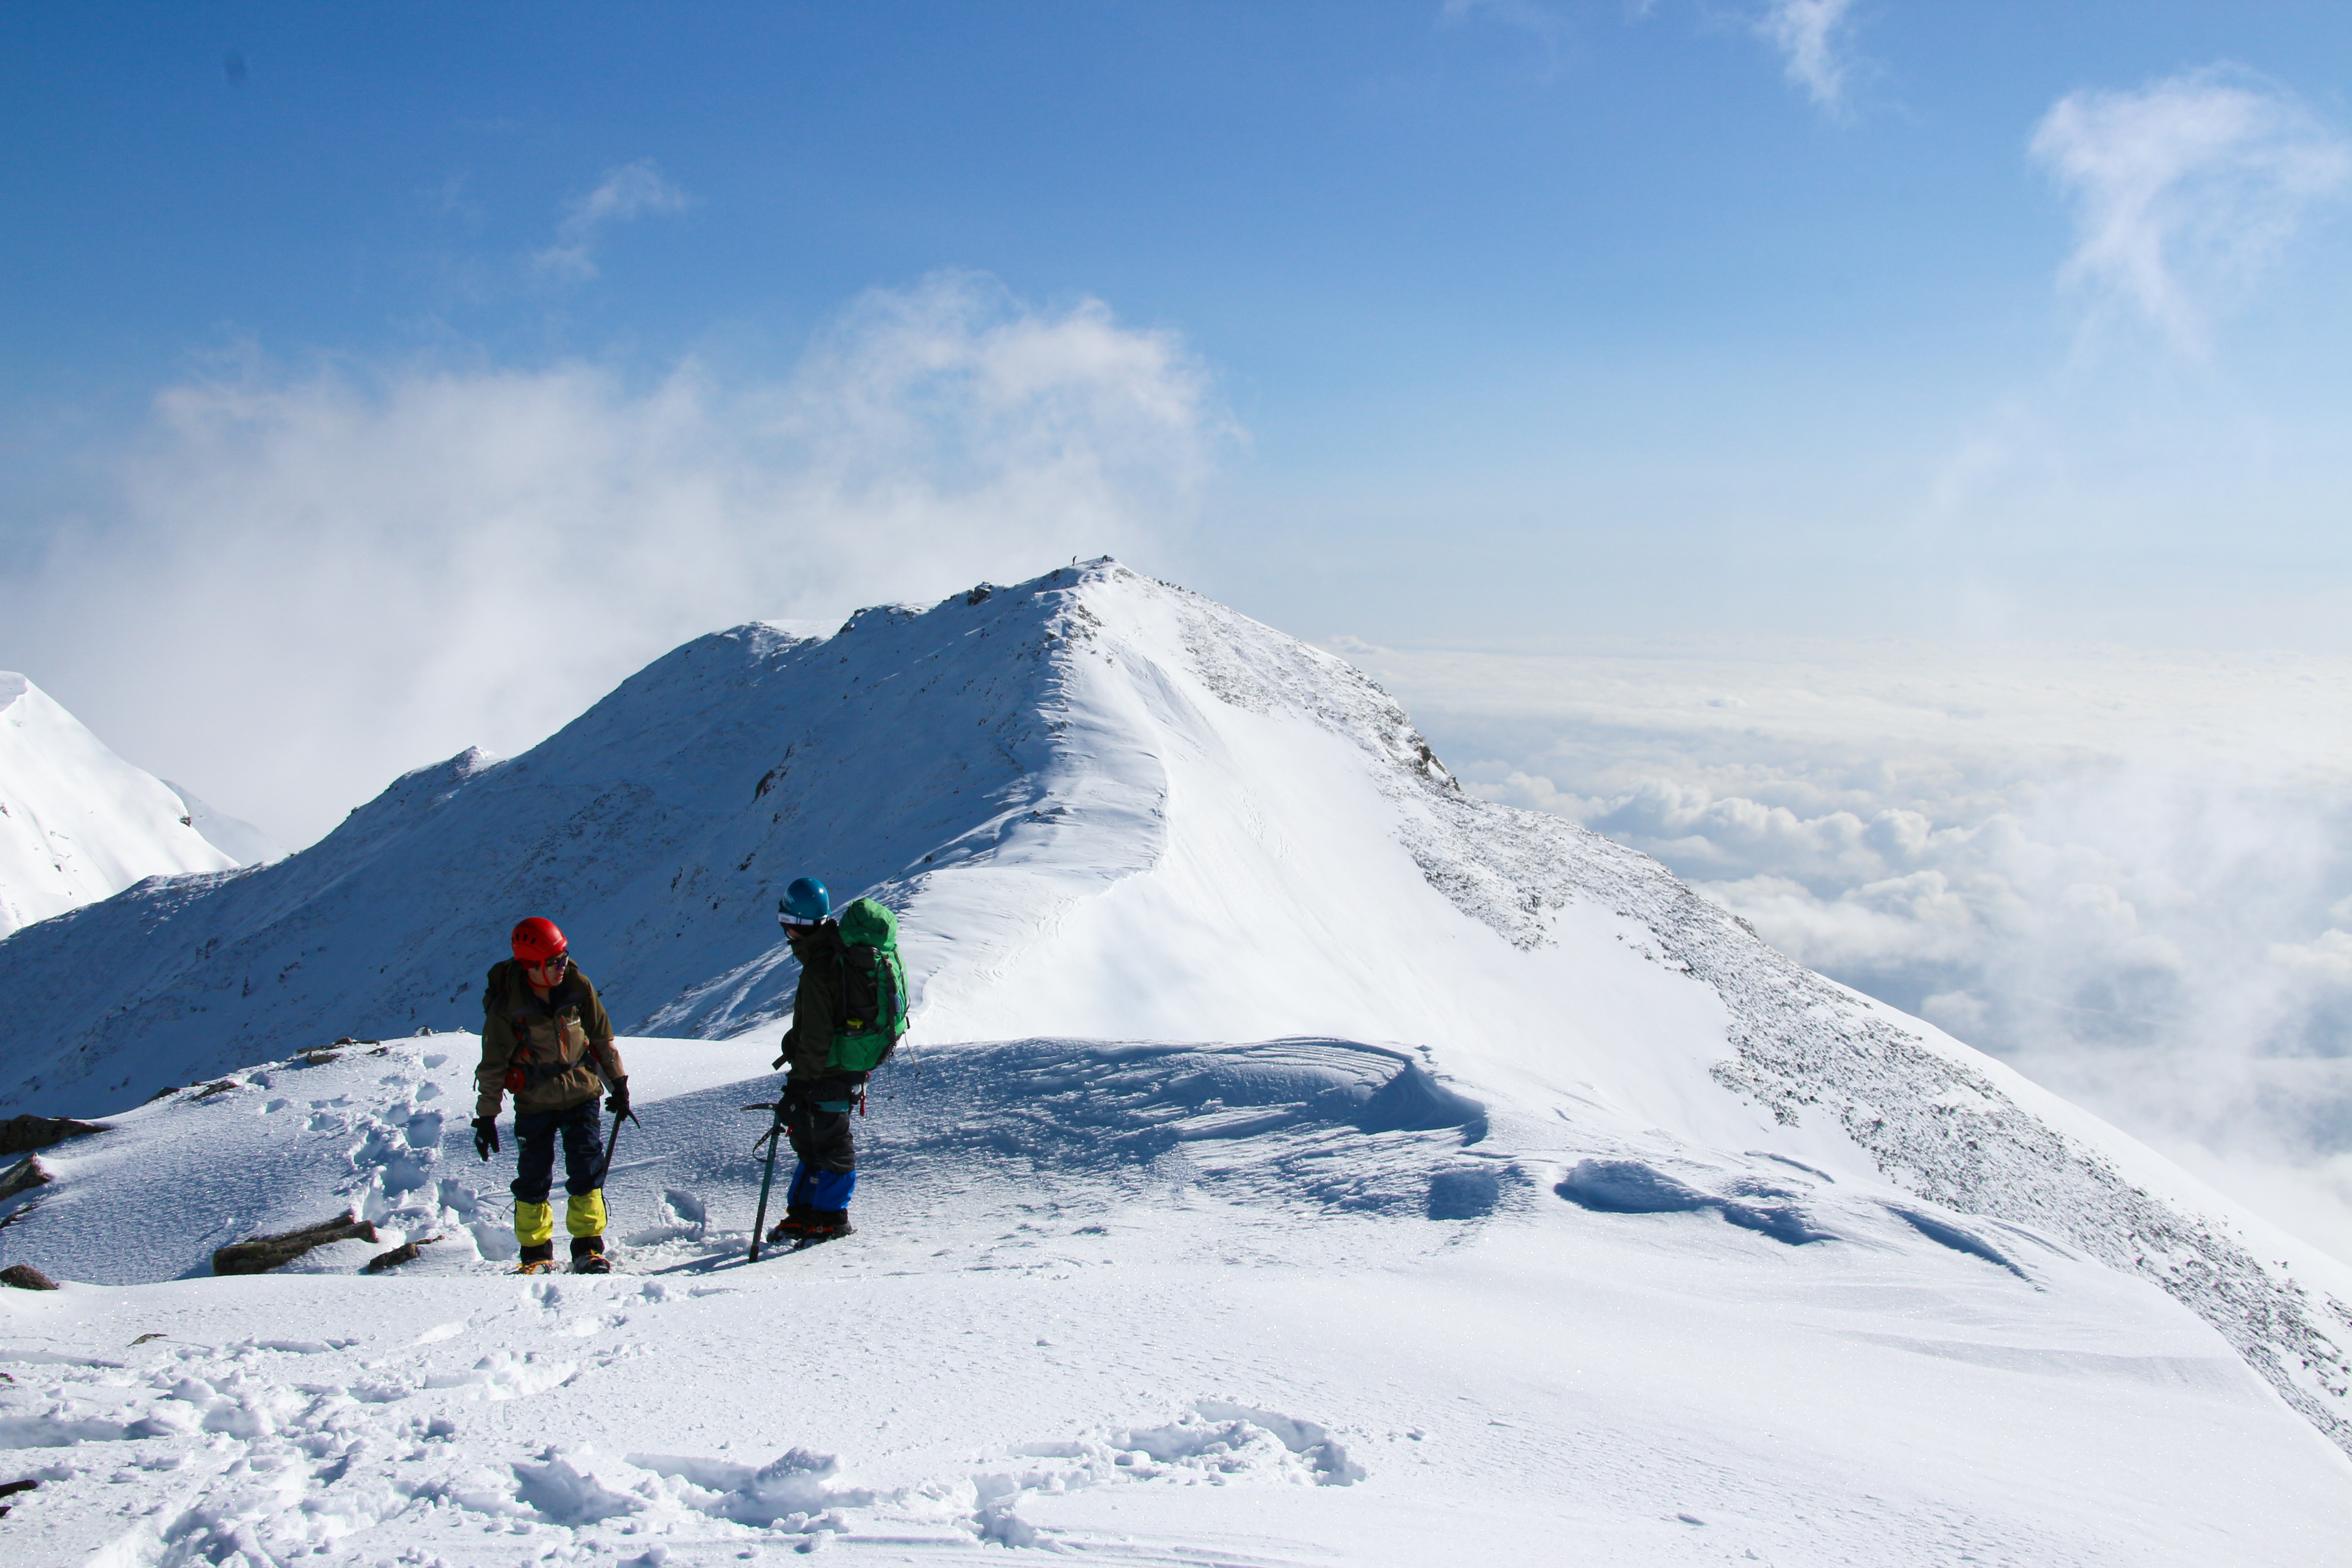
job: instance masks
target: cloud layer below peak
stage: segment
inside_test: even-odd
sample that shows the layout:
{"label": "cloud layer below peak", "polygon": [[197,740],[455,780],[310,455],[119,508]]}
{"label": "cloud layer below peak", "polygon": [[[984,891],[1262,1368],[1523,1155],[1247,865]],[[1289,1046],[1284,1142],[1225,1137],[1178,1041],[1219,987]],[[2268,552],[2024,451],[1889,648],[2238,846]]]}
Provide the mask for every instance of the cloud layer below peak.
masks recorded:
{"label": "cloud layer below peak", "polygon": [[1897,642],[1787,641],[1571,657],[1341,649],[1400,695],[1470,789],[1513,804],[1560,813],[1655,856],[1805,963],[1929,1019],[2146,1137],[2317,1243],[2352,1258],[2352,660],[2302,656],[2153,654],[2110,648],[1934,647]]}

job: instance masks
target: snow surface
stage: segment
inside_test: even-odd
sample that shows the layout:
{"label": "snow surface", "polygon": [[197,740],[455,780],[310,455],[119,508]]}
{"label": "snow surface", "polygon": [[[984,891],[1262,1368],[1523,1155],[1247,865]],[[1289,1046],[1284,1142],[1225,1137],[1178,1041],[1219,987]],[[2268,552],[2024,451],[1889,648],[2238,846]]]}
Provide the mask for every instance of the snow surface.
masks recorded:
{"label": "snow surface", "polygon": [[286,851],[257,826],[218,811],[176,783],[165,781],[166,785],[181,798],[194,828],[239,866],[253,866],[285,858]]}
{"label": "snow surface", "polygon": [[0,936],[82,904],[109,897],[149,877],[219,870],[240,863],[191,824],[191,809],[172,787],[116,756],[66,710],[21,674],[0,670]]}
{"label": "snow surface", "polygon": [[[42,1216],[61,1272],[164,1277],[255,1223],[310,1222],[353,1201],[383,1228],[280,1275],[0,1294],[0,1443],[38,1487],[1,1523],[11,1563],[740,1562],[827,1549],[877,1563],[956,1561],[990,1548],[1080,1551],[1141,1563],[2332,1563],[2352,1521],[2352,1468],[2194,1316],[2054,1237],[1937,1208],[1886,1184],[1812,1173],[1762,1154],[1594,1158],[1566,1119],[1463,1100],[1388,1051],[1315,1039],[1218,1047],[1032,1039],[914,1051],[877,1081],[856,1238],[744,1266],[756,1181],[746,1102],[772,1081],[751,1042],[625,1041],[646,1125],[624,1131],[610,1197],[626,1275],[514,1279],[481,1256],[510,1251],[499,1163],[477,1163],[461,1117],[473,1039],[446,1035],[276,1064],[122,1115],[113,1131],[58,1148]],[[367,1254],[428,1235],[419,1262],[377,1278],[353,1275]]]}
{"label": "snow surface", "polygon": [[[864,611],[830,637],[752,625],[677,649],[521,759],[467,755],[405,777],[318,846],[268,868],[149,884],[0,942],[0,1014],[14,1020],[9,1108],[109,1116],[114,1130],[43,1152],[52,1180],[0,1211],[0,1256],[88,1283],[53,1299],[0,1292],[25,1347],[121,1365],[26,1363],[7,1431],[112,1455],[34,1494],[47,1538],[149,1563],[334,1554],[709,1561],[824,1545],[906,1561],[990,1544],[1092,1546],[1141,1562],[2335,1562],[2352,1503],[2344,1400],[2352,1289],[2339,1266],[2272,1232],[2124,1136],[1933,1029],[1793,965],[1648,859],[1559,820],[1464,797],[1387,696],[1344,663],[1197,597],[1102,562],[917,609]],[[646,1126],[624,1134],[611,1193],[628,1280],[502,1279],[509,1161],[476,1163],[465,1130],[471,1037],[410,1034],[474,1018],[480,971],[523,912],[554,914],[625,1028]],[[780,884],[806,870],[896,906],[918,1002],[913,1043],[877,1083],[856,1238],[801,1257],[736,1266],[757,1185],[749,1147],[794,971],[771,921]],[[349,1205],[382,1229],[268,1279],[195,1279],[224,1241],[325,1219]],[[420,1260],[385,1278],[353,1278],[368,1253],[432,1235]]]}

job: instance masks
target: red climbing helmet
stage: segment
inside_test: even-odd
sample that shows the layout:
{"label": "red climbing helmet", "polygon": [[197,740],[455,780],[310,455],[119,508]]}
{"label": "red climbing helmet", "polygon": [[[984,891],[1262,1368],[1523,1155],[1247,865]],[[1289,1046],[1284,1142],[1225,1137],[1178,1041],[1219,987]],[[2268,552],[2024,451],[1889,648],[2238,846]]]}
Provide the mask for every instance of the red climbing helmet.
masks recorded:
{"label": "red climbing helmet", "polygon": [[517,925],[510,935],[514,958],[534,966],[543,965],[549,959],[568,952],[566,940],[552,921],[543,917],[530,917]]}

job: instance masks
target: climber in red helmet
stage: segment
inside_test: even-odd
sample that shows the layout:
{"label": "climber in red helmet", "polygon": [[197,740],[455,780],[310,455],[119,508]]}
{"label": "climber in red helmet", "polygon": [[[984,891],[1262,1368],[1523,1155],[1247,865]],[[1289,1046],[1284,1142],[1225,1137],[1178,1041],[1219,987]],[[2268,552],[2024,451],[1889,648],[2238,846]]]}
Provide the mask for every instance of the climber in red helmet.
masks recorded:
{"label": "climber in red helmet", "polygon": [[574,1273],[609,1273],[604,1249],[603,1144],[599,1135],[598,1095],[615,1117],[631,1115],[627,1081],[607,1016],[587,977],[570,960],[566,940],[551,920],[531,916],[511,931],[512,957],[488,971],[477,1113],[473,1124],[477,1151],[485,1162],[499,1148],[496,1121],[506,1091],[514,1094],[520,1173],[513,1183],[515,1231],[521,1247],[518,1273],[553,1271],[553,1215],[550,1202],[556,1142],[562,1141],[569,1197],[566,1215]]}

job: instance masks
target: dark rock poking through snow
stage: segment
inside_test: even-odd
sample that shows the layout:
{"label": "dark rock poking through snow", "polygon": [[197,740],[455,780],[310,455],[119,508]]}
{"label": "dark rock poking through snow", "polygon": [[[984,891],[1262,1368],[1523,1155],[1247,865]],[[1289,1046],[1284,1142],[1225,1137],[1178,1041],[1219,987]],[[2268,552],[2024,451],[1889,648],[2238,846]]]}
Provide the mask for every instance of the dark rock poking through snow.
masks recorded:
{"label": "dark rock poking through snow", "polygon": [[49,1184],[54,1181],[54,1175],[37,1155],[29,1155],[0,1174],[0,1202],[5,1202],[37,1187]]}
{"label": "dark rock poking through snow", "polygon": [[380,1273],[415,1260],[421,1256],[419,1240],[410,1240],[398,1247],[377,1255],[365,1265],[362,1271],[370,1274]]}
{"label": "dark rock poking through snow", "polygon": [[213,1272],[222,1276],[258,1274],[277,1268],[316,1247],[347,1239],[378,1240],[375,1226],[347,1214],[301,1229],[266,1237],[257,1237],[217,1249],[212,1257]]}
{"label": "dark rock poking through snow", "polygon": [[46,1149],[70,1139],[83,1137],[110,1130],[104,1124],[89,1122],[68,1118],[54,1118],[26,1114],[0,1121],[0,1156],[30,1152]]}

